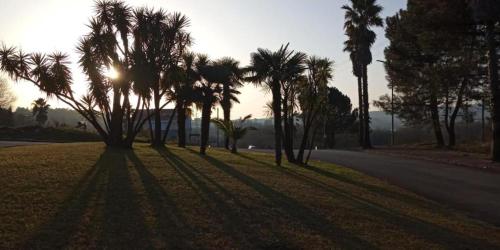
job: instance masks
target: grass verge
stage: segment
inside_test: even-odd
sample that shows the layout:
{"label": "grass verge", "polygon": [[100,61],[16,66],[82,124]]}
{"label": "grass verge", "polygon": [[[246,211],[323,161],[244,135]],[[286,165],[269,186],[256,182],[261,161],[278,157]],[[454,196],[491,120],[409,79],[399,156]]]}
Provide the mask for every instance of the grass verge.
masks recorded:
{"label": "grass verge", "polygon": [[210,249],[231,248],[285,248],[292,249],[371,248],[404,249],[455,248],[467,249],[500,248],[500,229],[468,218],[414,194],[351,170],[330,164],[314,162],[312,167],[304,168],[289,165],[279,168],[272,165],[272,155],[256,153],[244,153],[234,155],[218,150],[209,150],[209,156],[201,156],[191,149],[166,148],[154,149],[144,144],[137,144],[134,150],[111,150],[98,143],[76,143],[8,148],[0,149],[0,226],[0,248],[128,248],[206,248]]}

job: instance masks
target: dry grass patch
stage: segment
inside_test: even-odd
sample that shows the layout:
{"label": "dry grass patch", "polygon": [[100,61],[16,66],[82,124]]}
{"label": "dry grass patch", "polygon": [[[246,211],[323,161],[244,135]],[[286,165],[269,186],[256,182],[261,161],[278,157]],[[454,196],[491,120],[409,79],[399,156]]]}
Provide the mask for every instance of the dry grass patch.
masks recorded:
{"label": "dry grass patch", "polygon": [[217,249],[222,248],[305,248],[309,249],[334,248],[500,248],[500,230],[484,223],[469,219],[457,213],[416,195],[354,171],[330,164],[314,162],[314,166],[307,168],[288,165],[279,168],[272,165],[272,156],[258,153],[245,153],[234,155],[218,150],[209,151],[209,156],[201,156],[191,149],[168,148],[156,150],[144,144],[137,144],[134,150],[108,150],[99,143],[79,144],[61,144],[0,149],[0,201],[0,248],[201,248]]}

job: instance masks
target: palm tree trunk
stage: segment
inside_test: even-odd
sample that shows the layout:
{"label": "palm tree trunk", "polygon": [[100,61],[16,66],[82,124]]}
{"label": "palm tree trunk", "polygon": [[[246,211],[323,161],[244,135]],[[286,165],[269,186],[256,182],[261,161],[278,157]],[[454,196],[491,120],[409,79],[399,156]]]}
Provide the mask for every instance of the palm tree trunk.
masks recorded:
{"label": "palm tree trunk", "polygon": [[[228,123],[231,119],[230,112],[230,102],[228,105],[227,100],[222,106],[224,118],[224,122]],[[228,135],[226,135],[225,138],[224,145],[227,150],[231,149],[230,148],[229,146],[230,142],[230,139]]]}
{"label": "palm tree trunk", "polygon": [[498,71],[497,42],[495,38],[495,23],[490,21],[487,25],[487,33],[488,55],[488,72],[490,84],[491,98],[491,108],[492,130],[491,155],[493,161],[500,161],[500,92],[499,87],[500,87]]}
{"label": "palm tree trunk", "polygon": [[300,163],[304,163],[304,155],[307,145],[307,143],[309,139],[309,135],[311,124],[308,122],[309,118],[309,114],[307,113],[303,113],[303,129],[304,129],[302,138],[298,153],[297,158],[297,162]]}
{"label": "palm tree trunk", "polygon": [[178,129],[178,147],[185,148],[186,146],[186,128],[185,124],[186,118],[186,108],[182,107],[184,106],[182,104],[179,108],[177,119]]}
{"label": "palm tree trunk", "polygon": [[362,77],[358,76],[357,78],[358,82],[358,89],[359,107],[359,111],[358,109],[359,115],[359,145],[362,146],[363,146],[364,140],[364,133],[365,133],[364,129],[364,125],[363,98],[363,90]]}
{"label": "palm tree trunk", "polygon": [[170,115],[169,120],[166,129],[165,128],[165,133],[163,134],[162,143],[164,146],[166,143],[166,142],[169,132],[170,129],[174,118],[179,108],[179,105],[176,105],[176,106],[172,112],[171,117]]}
{"label": "palm tree trunk", "polygon": [[293,141],[291,137],[292,137],[290,126],[288,99],[288,98],[285,93],[285,97],[282,104],[283,106],[283,111],[284,129],[284,141],[283,139],[284,144],[285,152],[287,159],[288,162],[293,163],[295,162],[295,158],[293,150],[293,145],[291,145],[292,141]]}
{"label": "palm tree trunk", "polygon": [[281,124],[282,120],[281,113],[281,96],[280,85],[278,82],[274,82],[272,87],[273,101],[273,107],[275,138],[275,161],[277,166],[281,166],[282,150],[282,128]]}
{"label": "palm tree trunk", "polygon": [[206,154],[206,150],[208,143],[209,138],[210,122],[212,103],[209,101],[205,101],[203,104],[202,110],[201,133],[201,137],[200,154],[204,155]]}
{"label": "palm tree trunk", "polygon": [[364,65],[363,68],[363,103],[364,111],[363,109],[364,125],[364,134],[363,138],[364,140],[363,144],[363,148],[367,149],[372,148],[370,134],[370,124],[369,109],[369,105],[368,84],[368,80],[367,65]]}
{"label": "palm tree trunk", "polygon": [[317,125],[313,130],[313,131],[310,143],[309,151],[307,157],[305,161],[305,165],[307,165],[310,159],[311,153],[314,146],[314,145],[316,138],[318,127]]}
{"label": "palm tree trunk", "polygon": [[123,118],[121,104],[121,96],[120,91],[118,86],[114,86],[113,89],[114,94],[113,99],[113,106],[111,124],[111,131],[108,146],[117,147],[122,147],[123,122],[122,124]]}
{"label": "palm tree trunk", "polygon": [[154,132],[154,136],[152,139],[152,145],[156,147],[161,146],[162,144],[161,137],[162,133],[161,126],[161,116],[160,103],[160,99],[159,88],[155,88],[154,91],[154,103],[155,107],[154,114],[155,119],[154,123],[155,125]]}

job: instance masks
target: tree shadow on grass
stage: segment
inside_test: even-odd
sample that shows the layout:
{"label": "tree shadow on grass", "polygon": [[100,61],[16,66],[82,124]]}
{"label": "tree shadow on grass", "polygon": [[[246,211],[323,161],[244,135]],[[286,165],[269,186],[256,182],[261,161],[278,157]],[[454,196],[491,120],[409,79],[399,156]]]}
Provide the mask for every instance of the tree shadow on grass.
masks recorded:
{"label": "tree shadow on grass", "polygon": [[[278,235],[274,232],[270,232],[270,235],[263,235],[259,231],[249,227],[249,221],[245,221],[243,217],[256,219],[252,214],[255,214],[235,196],[219,183],[211,178],[207,175],[166,148],[160,148],[156,150],[165,160],[184,180],[192,189],[198,192],[199,196],[206,204],[206,208],[210,210],[214,220],[223,227],[224,234],[231,239],[234,246],[228,246],[231,248],[258,248],[260,249],[273,248],[278,245],[282,246],[286,241],[285,237]],[[240,214],[243,210],[244,214]]]}
{"label": "tree shadow on grass", "polygon": [[132,162],[139,175],[146,192],[146,195],[150,204],[152,205],[156,219],[155,231],[159,234],[155,239],[155,248],[184,249],[201,247],[195,244],[192,240],[194,237],[194,229],[188,224],[170,195],[165,190],[154,175],[149,171],[143,163],[137,156],[134,151],[128,151],[127,154],[128,159]]}
{"label": "tree shadow on grass", "polygon": [[[305,169],[325,177],[338,181],[353,185],[362,188],[366,190],[392,199],[401,201],[411,205],[427,209],[432,208],[429,203],[433,203],[430,201],[421,199],[400,193],[394,192],[378,186],[365,183],[357,181],[342,175],[319,168],[312,165],[302,167]],[[259,164],[270,167],[275,167],[275,166],[266,162],[261,161],[251,157],[244,154],[237,154],[242,158],[253,161]],[[279,169],[282,170],[282,168]]]}
{"label": "tree shadow on grass", "polygon": [[[430,223],[421,219],[409,216],[391,208],[382,206],[364,198],[352,194],[321,181],[288,168],[276,167],[274,165],[254,159],[248,156],[239,154],[243,158],[277,170],[289,177],[294,178],[307,184],[313,187],[321,189],[335,195],[351,201],[357,205],[368,213],[385,219],[386,222],[402,229],[410,234],[417,235],[436,243],[446,246],[453,246],[468,249],[480,248],[493,249],[497,247],[485,241],[467,236],[462,233],[453,231],[436,224]],[[372,185],[357,182],[348,178],[319,168],[314,166],[308,166],[307,169],[330,178],[365,188],[373,192]],[[398,196],[391,195],[388,197],[398,200],[398,197],[402,201],[418,207],[425,207],[406,200],[409,196],[398,194]],[[389,193],[377,186],[375,190],[383,190],[382,194],[387,194]],[[411,197],[411,201],[417,201],[415,198]],[[419,202],[429,202],[423,200]],[[427,209],[431,206],[425,206]],[[440,206],[436,203],[435,206]]]}
{"label": "tree shadow on grass", "polygon": [[79,182],[63,203],[60,209],[56,212],[54,217],[44,224],[28,239],[22,244],[22,248],[29,249],[50,249],[73,248],[75,244],[80,247],[121,248],[146,248],[150,246],[147,235],[148,230],[144,223],[131,182],[126,163],[124,150],[106,149],[97,162]]}
{"label": "tree shadow on grass", "polygon": [[324,217],[302,204],[298,201],[276,190],[239,171],[235,168],[211,156],[201,156],[196,152],[191,150],[192,154],[202,158],[218,169],[239,181],[257,192],[264,197],[281,211],[291,218],[299,222],[299,223],[315,233],[328,239],[332,239],[338,247],[350,249],[375,249],[376,247],[369,242],[362,239],[351,233],[346,231],[331,223]]}

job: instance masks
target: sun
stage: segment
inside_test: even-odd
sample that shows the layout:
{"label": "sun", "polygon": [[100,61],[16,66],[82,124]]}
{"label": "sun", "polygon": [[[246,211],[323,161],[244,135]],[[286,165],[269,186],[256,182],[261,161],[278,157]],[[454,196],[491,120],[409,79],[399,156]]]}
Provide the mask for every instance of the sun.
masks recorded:
{"label": "sun", "polygon": [[118,79],[119,77],[119,73],[114,67],[110,67],[106,69],[104,73],[105,76],[111,79]]}

